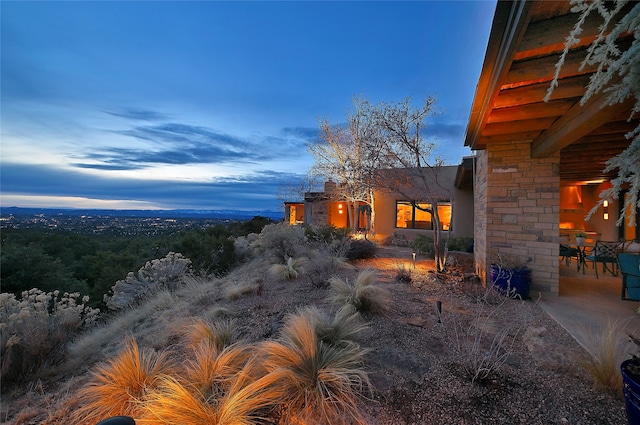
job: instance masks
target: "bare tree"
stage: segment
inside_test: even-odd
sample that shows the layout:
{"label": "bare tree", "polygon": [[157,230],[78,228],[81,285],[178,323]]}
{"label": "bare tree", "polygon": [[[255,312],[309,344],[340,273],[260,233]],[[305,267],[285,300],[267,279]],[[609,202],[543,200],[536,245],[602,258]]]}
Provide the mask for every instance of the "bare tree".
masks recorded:
{"label": "bare tree", "polygon": [[300,181],[291,182],[287,184],[280,185],[278,188],[277,198],[282,202],[303,200],[305,193],[313,191],[319,187],[321,182],[318,181],[318,176],[308,173],[308,174],[299,180]]}
{"label": "bare tree", "polygon": [[[414,108],[411,103],[411,98],[407,98],[397,103],[382,102],[376,105],[364,103],[365,114],[376,129],[372,134],[379,139],[373,142],[379,152],[379,165],[386,170],[376,173],[376,187],[383,188],[399,193],[417,209],[428,212],[432,218],[434,241],[434,251],[437,271],[442,273],[445,269],[449,231],[445,241],[442,237],[442,229],[438,205],[444,201],[450,202],[453,208],[452,193],[439,183],[439,170],[444,164],[443,160],[434,156],[434,151],[437,146],[433,140],[427,141],[423,135],[427,127],[427,118],[437,114],[435,97],[427,97],[420,107]],[[428,207],[422,207],[423,202],[428,203]]]}
{"label": "bare tree", "polygon": [[335,180],[337,183],[335,192],[331,195],[337,200],[345,201],[348,206],[348,214],[352,228],[352,232],[356,232],[357,218],[360,212],[359,205],[364,204],[369,217],[368,224],[373,227],[375,212],[374,207],[373,174],[378,165],[375,153],[370,142],[372,129],[369,122],[362,114],[362,110],[359,106],[361,102],[357,97],[354,101],[354,111],[347,116],[347,126],[332,125],[325,119],[320,122],[320,141],[316,143],[308,143],[308,149],[314,157],[315,161],[312,172],[329,180]]}
{"label": "bare tree", "polygon": [[[556,73],[544,101],[549,101],[554,88],[558,85],[559,74],[569,50],[580,41],[577,37],[581,34],[586,18],[593,12],[598,13],[603,21],[598,34],[587,50],[586,56],[581,66],[597,65],[597,70],[591,77],[585,93],[580,101],[583,106],[594,95],[604,91],[610,93],[603,107],[623,102],[630,98],[635,98],[629,120],[640,112],[640,2],[631,2],[627,0],[572,0],[572,12],[580,14],[577,22],[566,39],[564,52],[556,65]],[[636,224],[636,209],[640,207],[640,124],[626,136],[632,141],[624,151],[607,161],[605,172],[618,169],[618,176],[611,181],[612,187],[601,192],[599,201],[587,215],[587,221],[606,200],[617,199],[624,188],[629,187],[629,197],[624,200],[623,211],[616,224],[621,225],[626,214],[630,217],[629,227]],[[621,45],[621,35],[632,34],[633,40],[628,48]]]}

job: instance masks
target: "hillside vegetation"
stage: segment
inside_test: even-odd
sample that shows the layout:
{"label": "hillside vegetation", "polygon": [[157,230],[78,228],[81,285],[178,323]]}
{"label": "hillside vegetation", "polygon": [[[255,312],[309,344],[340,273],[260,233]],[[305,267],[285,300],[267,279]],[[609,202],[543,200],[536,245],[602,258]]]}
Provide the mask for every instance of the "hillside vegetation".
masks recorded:
{"label": "hillside vegetation", "polygon": [[127,303],[94,319],[77,298],[67,304],[80,320],[78,336],[60,347],[56,356],[6,386],[3,378],[2,421],[13,424],[93,424],[112,415],[131,415],[138,424],[435,424],[528,423],[615,424],[624,422],[623,404],[616,392],[600,388],[580,365],[587,355],[574,340],[533,302],[507,298],[479,285],[466,271],[449,264],[449,275],[433,274],[433,261],[420,258],[413,264],[410,250],[379,248],[373,259],[374,245],[366,241],[351,241],[332,228],[314,229],[271,224],[259,233],[236,238],[233,251],[240,263],[226,276],[211,277],[184,272],[165,280],[161,271],[187,260],[179,255],[151,262],[147,273],[137,273],[129,284],[147,289],[122,294],[133,294]]}

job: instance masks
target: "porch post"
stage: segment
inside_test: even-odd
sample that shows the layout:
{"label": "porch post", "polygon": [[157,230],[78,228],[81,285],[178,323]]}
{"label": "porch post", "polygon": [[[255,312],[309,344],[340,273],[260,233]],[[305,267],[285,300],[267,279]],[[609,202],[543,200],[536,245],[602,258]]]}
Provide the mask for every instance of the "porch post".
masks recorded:
{"label": "porch post", "polygon": [[532,270],[533,290],[543,292],[559,294],[559,270],[558,266],[559,238],[559,152],[544,158],[530,158],[530,142],[488,143],[486,151],[479,151],[475,187],[475,222],[474,247],[477,273],[486,281],[488,267],[491,261],[491,253],[498,253],[517,257]]}

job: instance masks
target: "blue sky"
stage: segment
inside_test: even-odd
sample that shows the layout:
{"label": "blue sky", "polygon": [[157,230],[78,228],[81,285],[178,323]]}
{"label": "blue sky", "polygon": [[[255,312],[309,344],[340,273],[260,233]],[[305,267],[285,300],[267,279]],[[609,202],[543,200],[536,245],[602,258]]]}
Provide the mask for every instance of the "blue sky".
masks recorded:
{"label": "blue sky", "polygon": [[453,165],[470,152],[463,145],[464,132],[486,48],[496,1],[330,2],[171,2],[167,1],[69,2],[0,2],[1,71],[0,104],[0,205],[5,206],[165,209],[279,209],[278,188],[304,178],[313,162],[304,145],[317,136],[319,118],[327,118],[334,123],[343,122],[355,96],[363,96],[374,103],[399,101],[410,96],[417,105],[427,96],[435,96],[443,113],[429,121],[429,134],[437,138],[440,153]]}

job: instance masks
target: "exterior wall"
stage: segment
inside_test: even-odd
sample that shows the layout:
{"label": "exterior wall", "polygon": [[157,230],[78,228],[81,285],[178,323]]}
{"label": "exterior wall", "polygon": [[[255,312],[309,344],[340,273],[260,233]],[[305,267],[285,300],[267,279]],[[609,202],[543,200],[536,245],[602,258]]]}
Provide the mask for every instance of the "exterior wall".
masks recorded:
{"label": "exterior wall", "polygon": [[[462,190],[455,187],[454,183],[458,166],[445,166],[440,168],[439,183],[450,191],[452,204],[452,228],[451,237],[473,236],[474,231],[473,216],[473,188]],[[376,191],[375,196],[375,223],[376,239],[380,241],[395,234],[404,236],[408,240],[413,240],[418,235],[432,235],[434,230],[396,228],[396,201],[406,200],[402,195],[395,193]],[[420,192],[418,191],[415,196],[420,200]]]}
{"label": "exterior wall", "polygon": [[524,263],[532,270],[532,290],[559,294],[559,270],[558,266],[559,238],[559,153],[547,158],[530,158],[530,144],[526,142],[514,142],[489,145],[478,161],[476,183],[476,254],[476,267],[485,280],[487,267],[497,252],[503,256],[515,258]]}

